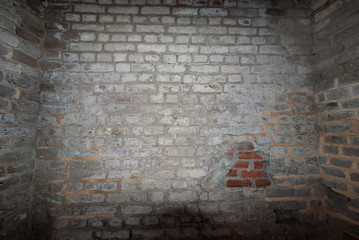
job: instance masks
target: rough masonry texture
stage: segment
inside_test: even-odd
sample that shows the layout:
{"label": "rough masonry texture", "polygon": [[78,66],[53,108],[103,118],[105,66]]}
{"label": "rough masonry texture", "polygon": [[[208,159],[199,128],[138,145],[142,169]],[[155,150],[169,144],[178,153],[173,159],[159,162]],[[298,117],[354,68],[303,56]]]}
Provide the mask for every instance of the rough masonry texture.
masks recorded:
{"label": "rough masonry texture", "polygon": [[0,167],[0,238],[9,239],[296,239],[359,239],[359,139],[358,135],[359,77],[358,43],[359,2],[355,0],[313,1],[308,5],[303,1],[282,1],[276,6],[264,0],[226,0],[222,1],[176,0],[74,0],[26,1],[11,0],[0,5],[0,128],[1,132]]}
{"label": "rough masonry texture", "polygon": [[43,7],[41,2],[35,2],[27,4],[23,1],[1,1],[0,6],[0,213],[0,239],[25,239],[30,237],[32,210],[34,168],[36,155],[35,151],[39,100],[39,86],[43,73],[38,67],[38,61],[42,54],[40,41],[45,35],[40,17]]}

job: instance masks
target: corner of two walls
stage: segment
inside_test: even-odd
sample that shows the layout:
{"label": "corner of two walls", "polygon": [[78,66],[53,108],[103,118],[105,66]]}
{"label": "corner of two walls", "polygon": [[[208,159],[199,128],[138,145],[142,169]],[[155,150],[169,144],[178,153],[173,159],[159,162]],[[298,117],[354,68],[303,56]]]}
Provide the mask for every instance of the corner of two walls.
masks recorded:
{"label": "corner of two walls", "polygon": [[[38,156],[35,183],[40,192],[39,197],[44,214],[49,216],[49,237],[60,239],[75,236],[80,238],[145,237],[249,237],[267,233],[274,236],[284,236],[283,227],[295,228],[296,223],[321,223],[323,188],[319,183],[320,175],[318,152],[317,115],[313,85],[310,78],[311,68],[312,22],[308,11],[288,1],[275,9],[264,1],[187,2],[183,1],[98,1],[50,2],[46,23],[47,37],[44,43],[46,57],[41,62],[45,77],[41,87],[41,100]],[[296,234],[316,234],[304,224]]]}
{"label": "corner of two walls", "polygon": [[31,233],[31,223],[33,196],[33,186],[34,168],[36,156],[35,148],[36,142],[39,101],[39,84],[42,78],[42,72],[39,67],[38,61],[41,57],[41,43],[44,36],[41,15],[44,5],[40,2],[25,3],[25,1],[1,1],[0,6],[0,135],[0,239],[28,239]]}
{"label": "corner of two walls", "polygon": [[321,173],[323,182],[328,188],[327,196],[324,207],[329,218],[329,224],[334,225],[342,238],[349,237],[359,238],[359,133],[358,109],[359,105],[359,17],[359,2],[336,0],[316,13],[314,17],[314,43],[313,52],[315,60],[314,72],[316,76],[316,92],[318,104],[319,129],[320,137]]}

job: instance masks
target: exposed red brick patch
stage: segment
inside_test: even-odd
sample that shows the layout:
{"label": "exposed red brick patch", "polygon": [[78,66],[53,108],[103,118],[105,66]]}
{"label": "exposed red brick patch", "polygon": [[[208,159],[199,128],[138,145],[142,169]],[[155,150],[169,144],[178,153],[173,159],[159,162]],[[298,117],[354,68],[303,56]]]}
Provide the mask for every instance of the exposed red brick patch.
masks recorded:
{"label": "exposed red brick patch", "polygon": [[230,169],[227,174],[227,177],[236,177],[238,174],[237,170],[233,169]]}
{"label": "exposed red brick patch", "polygon": [[233,158],[234,156],[234,152],[229,152],[227,153],[229,158]]}
{"label": "exposed red brick patch", "polygon": [[263,178],[264,176],[263,171],[242,171],[241,173],[243,178]]}
{"label": "exposed red brick patch", "polygon": [[235,168],[248,168],[249,166],[249,162],[247,161],[238,161],[232,166]]}
{"label": "exposed red brick patch", "polygon": [[263,187],[271,185],[271,181],[267,179],[258,179],[255,181],[256,187]]}
{"label": "exposed red brick patch", "polygon": [[238,155],[238,159],[262,159],[262,157],[256,153],[254,152],[242,152],[244,153],[239,152]]}
{"label": "exposed red brick patch", "polygon": [[254,169],[263,169],[265,166],[266,162],[264,161],[257,161],[255,162],[254,163]]}
{"label": "exposed red brick patch", "polygon": [[249,180],[227,180],[226,182],[226,186],[229,187],[251,187],[252,185],[251,181]]}

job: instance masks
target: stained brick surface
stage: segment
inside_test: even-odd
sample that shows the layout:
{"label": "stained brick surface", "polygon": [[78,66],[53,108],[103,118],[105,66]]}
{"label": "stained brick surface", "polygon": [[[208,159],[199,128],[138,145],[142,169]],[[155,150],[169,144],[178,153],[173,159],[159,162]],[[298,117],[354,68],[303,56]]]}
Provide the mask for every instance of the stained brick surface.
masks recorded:
{"label": "stained brick surface", "polygon": [[[324,1],[311,1],[309,11],[303,8],[303,2],[282,1],[274,8],[269,1],[156,1],[134,0],[21,1],[11,1],[0,3],[0,148],[1,206],[2,210],[0,238],[13,239],[27,239],[30,227],[37,239],[104,239],[121,238],[152,239],[207,238],[252,239],[258,237],[288,238],[289,232],[295,232],[297,239],[316,238],[324,225],[300,227],[297,223],[322,224],[335,221],[330,218],[332,211],[343,220],[358,221],[352,209],[356,207],[358,142],[355,136],[357,130],[358,82],[357,38],[351,36],[356,33],[358,1],[332,1],[324,6]],[[333,237],[356,234],[349,225],[343,230],[333,230]],[[345,203],[345,207],[334,207],[336,202]],[[347,197],[331,194],[331,189]]]}

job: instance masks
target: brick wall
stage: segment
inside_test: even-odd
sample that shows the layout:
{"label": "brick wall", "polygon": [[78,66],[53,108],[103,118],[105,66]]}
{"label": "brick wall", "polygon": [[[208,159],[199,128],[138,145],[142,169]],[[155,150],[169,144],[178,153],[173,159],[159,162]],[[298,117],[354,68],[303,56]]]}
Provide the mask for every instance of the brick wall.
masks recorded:
{"label": "brick wall", "polygon": [[[130,238],[233,237],[265,234],[282,237],[291,234],[283,230],[296,228],[297,235],[317,234],[304,223],[317,223],[324,193],[318,180],[320,172],[318,155],[317,112],[314,100],[314,85],[310,77],[311,69],[312,22],[308,11],[288,0],[275,9],[264,1],[146,1],[94,0],[90,1],[51,1],[48,9],[45,23],[44,57],[39,64],[45,72],[40,95],[41,100],[35,182],[37,207],[36,226],[46,226],[45,238],[65,239],[71,237],[88,239],[94,236],[101,238]],[[243,152],[248,155],[259,153],[265,156],[265,172],[260,176],[229,175],[227,171],[238,170],[236,163]],[[249,177],[250,184],[228,184],[229,177],[237,181]],[[248,166],[251,173],[261,162],[252,161]],[[251,149],[240,151],[241,144],[250,142]]]}
{"label": "brick wall", "polygon": [[359,157],[358,136],[358,116],[359,100],[358,95],[359,83],[358,79],[359,63],[358,53],[359,33],[358,25],[359,21],[359,1],[335,1],[315,15],[314,35],[315,43],[313,50],[315,56],[317,79],[316,89],[317,95],[319,115],[320,148],[321,162],[321,171],[324,183],[329,187],[328,199],[326,201],[327,214],[332,217],[333,225],[339,226],[340,230],[344,230],[343,237],[353,233],[354,237],[359,238],[358,228],[359,220],[358,216],[359,208],[358,202],[359,186],[359,178],[358,161]]}
{"label": "brick wall", "polygon": [[37,114],[39,102],[38,92],[42,74],[38,66],[38,60],[41,56],[41,40],[43,36],[42,24],[40,17],[43,6],[41,2],[26,4],[22,1],[1,1],[0,6],[0,133],[0,232],[0,239],[25,239],[29,237],[31,224],[32,192],[32,184],[34,170]]}

